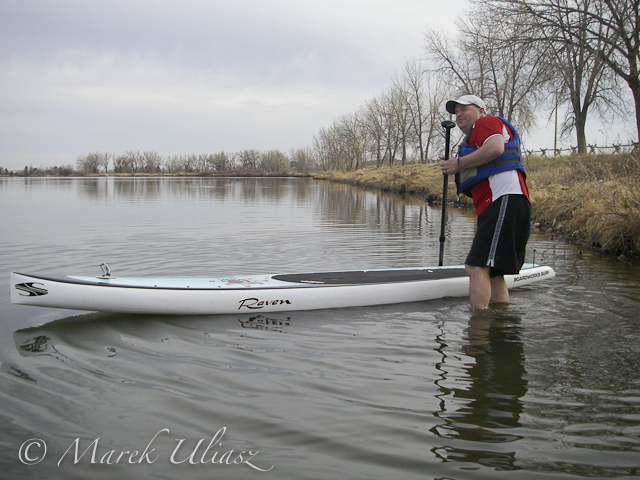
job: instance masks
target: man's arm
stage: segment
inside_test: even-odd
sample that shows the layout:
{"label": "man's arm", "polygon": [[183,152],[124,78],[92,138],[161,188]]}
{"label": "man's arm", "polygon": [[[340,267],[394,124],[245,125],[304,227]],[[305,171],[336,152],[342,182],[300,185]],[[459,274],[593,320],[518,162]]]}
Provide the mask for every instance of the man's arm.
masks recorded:
{"label": "man's arm", "polygon": [[501,135],[493,135],[487,139],[481,147],[460,159],[459,166],[460,170],[482,166],[483,165],[498,158],[504,151],[504,137]]}

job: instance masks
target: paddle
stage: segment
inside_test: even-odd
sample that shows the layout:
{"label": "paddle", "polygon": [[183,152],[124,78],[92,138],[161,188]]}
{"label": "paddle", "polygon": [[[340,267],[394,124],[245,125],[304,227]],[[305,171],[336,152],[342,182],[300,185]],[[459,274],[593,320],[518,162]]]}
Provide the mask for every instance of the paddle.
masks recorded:
{"label": "paddle", "polygon": [[[443,174],[443,182],[442,205],[441,227],[440,238],[439,266],[443,266],[443,260],[445,237],[446,213],[447,200],[448,178],[448,174]],[[446,161],[449,157],[450,145],[450,136],[451,130],[456,124],[452,121],[448,120],[442,122],[441,125],[445,130],[445,153],[444,158]]]}

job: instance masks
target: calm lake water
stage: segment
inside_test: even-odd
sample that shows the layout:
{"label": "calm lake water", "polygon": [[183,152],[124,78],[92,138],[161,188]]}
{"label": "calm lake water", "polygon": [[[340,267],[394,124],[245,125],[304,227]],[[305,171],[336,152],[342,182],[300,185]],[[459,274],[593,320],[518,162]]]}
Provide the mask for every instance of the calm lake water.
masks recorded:
{"label": "calm lake water", "polygon": [[[36,179],[0,178],[0,385],[0,463],[2,479],[418,479],[507,479],[639,478],[640,471],[640,267],[585,252],[538,233],[531,238],[529,258],[553,266],[558,276],[549,282],[513,292],[510,307],[473,317],[464,299],[287,314],[168,317],[86,313],[10,305],[8,273],[13,270],[27,273],[100,275],[99,263],[108,262],[114,275],[191,275],[272,273],[437,265],[441,212],[417,200],[306,179]],[[474,230],[474,215],[451,208],[444,263],[462,264]]]}

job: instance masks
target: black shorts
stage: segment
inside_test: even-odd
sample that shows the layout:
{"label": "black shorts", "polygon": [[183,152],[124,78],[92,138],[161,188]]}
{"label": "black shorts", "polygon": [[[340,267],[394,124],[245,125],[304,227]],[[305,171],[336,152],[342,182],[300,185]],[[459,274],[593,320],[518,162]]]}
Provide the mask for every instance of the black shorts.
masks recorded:
{"label": "black shorts", "polygon": [[479,216],[477,222],[477,230],[469,253],[465,263],[471,266],[490,267],[490,276],[493,277],[508,274],[518,274],[524,262],[526,247],[530,232],[531,206],[525,195],[506,195],[499,198],[486,208]]}

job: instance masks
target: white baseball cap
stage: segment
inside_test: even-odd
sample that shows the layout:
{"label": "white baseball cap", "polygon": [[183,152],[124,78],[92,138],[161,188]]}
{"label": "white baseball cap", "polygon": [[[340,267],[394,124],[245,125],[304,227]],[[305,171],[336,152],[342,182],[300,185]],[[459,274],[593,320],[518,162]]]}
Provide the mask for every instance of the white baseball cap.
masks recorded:
{"label": "white baseball cap", "polygon": [[455,114],[455,109],[457,104],[464,105],[474,105],[478,107],[486,110],[486,106],[483,100],[477,96],[473,95],[464,95],[456,100],[451,100],[446,103],[446,111],[452,114]]}

